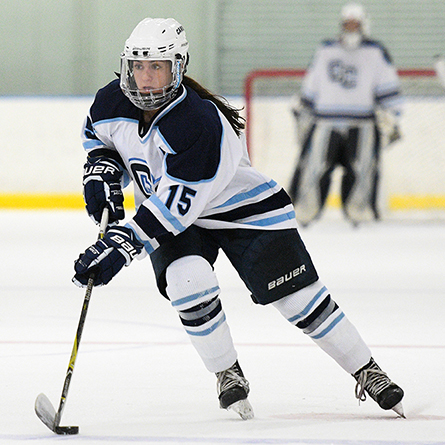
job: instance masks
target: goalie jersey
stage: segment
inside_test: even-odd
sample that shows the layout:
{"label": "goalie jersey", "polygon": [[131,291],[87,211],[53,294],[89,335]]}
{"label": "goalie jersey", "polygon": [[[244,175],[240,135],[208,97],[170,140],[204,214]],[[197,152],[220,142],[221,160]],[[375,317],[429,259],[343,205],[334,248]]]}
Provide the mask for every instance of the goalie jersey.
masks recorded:
{"label": "goalie jersey", "polygon": [[142,111],[133,105],[122,93],[117,79],[98,91],[85,122],[82,134],[83,145],[89,157],[102,156],[114,158],[123,168],[127,183],[133,180],[136,209],[136,215],[127,224],[144,244],[148,253],[152,252],[165,240],[180,233],[192,224],[209,229],[231,229],[235,228],[268,230],[295,228],[296,224],[294,209],[286,192],[273,180],[255,170],[250,164],[244,137],[239,138],[227,120],[212,102],[201,99],[193,89],[182,85],[176,98],[158,112],[148,127],[142,124]]}
{"label": "goalie jersey", "polygon": [[325,41],[318,49],[303,81],[301,96],[303,104],[311,107],[316,117],[326,118],[365,119],[375,118],[375,106],[391,111],[396,115],[400,114],[401,99],[400,90],[400,85],[396,70],[392,64],[388,54],[382,45],[373,40],[365,39],[356,50],[347,50],[339,41],[331,40]]}

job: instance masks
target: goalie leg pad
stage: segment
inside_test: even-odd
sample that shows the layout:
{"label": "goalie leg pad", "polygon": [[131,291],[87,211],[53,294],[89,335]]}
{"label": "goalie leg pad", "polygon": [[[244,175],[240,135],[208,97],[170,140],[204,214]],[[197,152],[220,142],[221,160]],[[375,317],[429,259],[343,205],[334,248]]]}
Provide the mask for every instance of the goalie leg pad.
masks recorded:
{"label": "goalie leg pad", "polygon": [[321,282],[317,282],[274,303],[273,304],[288,321],[300,329],[307,335],[322,349],[330,356],[347,372],[351,373],[370,360],[371,352],[355,328],[338,305],[331,297],[327,289]]}
{"label": "goalie leg pad", "polygon": [[364,122],[358,127],[349,131],[348,145],[346,155],[345,173],[342,179],[341,192],[344,211],[348,218],[354,222],[360,222],[373,220],[378,212],[376,206],[376,199],[379,164],[379,143],[376,128],[373,122]]}
{"label": "goalie leg pad", "polygon": [[203,257],[191,255],[178,259],[169,265],[166,271],[167,286],[166,291],[172,305],[178,312],[181,321],[191,341],[207,368],[211,372],[217,372],[228,368],[237,360],[237,356],[221,302],[218,296],[220,290],[216,276],[211,266]]}
{"label": "goalie leg pad", "polygon": [[318,217],[324,206],[329,191],[331,174],[336,162],[336,153],[338,149],[339,140],[339,136],[333,129],[332,124],[323,122],[319,122],[308,140],[298,164],[298,184],[294,181],[294,198],[293,200],[297,219],[301,224],[306,225]]}

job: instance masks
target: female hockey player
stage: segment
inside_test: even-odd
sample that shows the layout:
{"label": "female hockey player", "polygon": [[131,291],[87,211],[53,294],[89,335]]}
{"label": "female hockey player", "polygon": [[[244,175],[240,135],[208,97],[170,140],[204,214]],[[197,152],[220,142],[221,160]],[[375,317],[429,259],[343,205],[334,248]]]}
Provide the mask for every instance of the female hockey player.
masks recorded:
{"label": "female hockey player", "polygon": [[[87,212],[98,224],[103,208],[109,208],[111,225],[103,238],[85,251],[75,263],[74,283],[85,287],[92,270],[95,274],[94,286],[105,285],[125,266],[144,251],[150,255],[160,293],[170,301],[193,344],[208,370],[217,375],[220,408],[235,410],[243,419],[253,418],[253,410],[248,400],[249,386],[240,366],[219,296],[220,290],[213,266],[220,248],[224,251],[258,304],[272,304],[287,320],[305,333],[357,381],[356,396],[364,401],[366,392],[384,409],[392,409],[403,416],[401,402],[404,392],[383,373],[371,356],[371,352],[321,281],[298,233],[294,211],[289,197],[280,186],[251,167],[242,135],[244,123],[237,110],[184,75],[189,60],[188,45],[183,27],[176,20],[146,18],[138,24],[126,42],[121,58],[120,77],[98,91],[83,129],[83,143],[87,153],[83,182]],[[125,225],[116,225],[124,216],[122,187],[130,178],[134,183],[137,212]]]}
{"label": "female hockey player", "polygon": [[289,189],[290,195],[295,206],[298,221],[303,225],[307,225],[321,215],[329,192],[332,174],[336,167],[342,167],[341,199],[345,217],[355,225],[361,222],[379,218],[378,201],[378,188],[380,155],[381,147],[400,138],[398,127],[398,117],[401,111],[398,76],[386,50],[378,42],[369,39],[369,24],[366,12],[361,5],[353,3],[343,6],[341,13],[341,32],[339,40],[326,40],[318,49],[303,81],[299,102],[294,112],[300,132],[299,138],[302,149]]}

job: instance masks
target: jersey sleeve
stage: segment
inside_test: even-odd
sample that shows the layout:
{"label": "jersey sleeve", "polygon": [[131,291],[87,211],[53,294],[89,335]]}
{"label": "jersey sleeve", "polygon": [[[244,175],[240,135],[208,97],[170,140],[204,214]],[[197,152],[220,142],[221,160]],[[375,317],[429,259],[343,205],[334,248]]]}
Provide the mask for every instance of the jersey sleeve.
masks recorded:
{"label": "jersey sleeve", "polygon": [[401,87],[399,78],[396,69],[392,63],[390,58],[385,48],[380,47],[379,57],[377,61],[378,65],[378,69],[375,70],[376,75],[375,94],[376,105],[396,115],[401,114],[402,110],[403,101],[401,93]]}
{"label": "jersey sleeve", "polygon": [[109,149],[113,150],[114,146],[113,142],[104,135],[100,135],[94,128],[92,120],[90,114],[86,118],[83,125],[81,137],[83,146],[85,150],[88,155],[96,150],[100,150]]}
{"label": "jersey sleeve", "polygon": [[315,103],[317,99],[320,81],[320,70],[323,69],[322,64],[322,57],[323,49],[327,46],[331,45],[333,43],[330,41],[324,41],[317,49],[308,67],[302,83],[301,90],[301,100],[303,105],[308,107],[312,109],[315,107]]}
{"label": "jersey sleeve", "polygon": [[303,105],[314,109],[314,105],[316,98],[316,91],[317,89],[315,72],[318,58],[316,54],[311,64],[309,65],[303,80],[301,88],[301,100]]}
{"label": "jersey sleeve", "polygon": [[[101,125],[115,118],[113,114],[118,107],[119,99],[123,100],[115,93],[120,91],[116,87],[117,82],[115,81],[98,91],[88,114],[84,121],[81,133],[81,139],[84,150],[89,158],[103,157],[112,159],[118,163],[124,173],[123,178],[123,186],[126,187],[131,180],[125,168],[125,163],[116,148],[108,125]],[[107,99],[109,94],[112,99]]]}
{"label": "jersey sleeve", "polygon": [[81,138],[82,138],[82,143],[88,158],[107,158],[112,159],[117,162],[120,168],[123,173],[121,186],[124,188],[130,184],[131,178],[125,168],[125,164],[117,150],[116,150],[112,141],[95,131],[93,127],[90,115],[88,115],[84,122]]}

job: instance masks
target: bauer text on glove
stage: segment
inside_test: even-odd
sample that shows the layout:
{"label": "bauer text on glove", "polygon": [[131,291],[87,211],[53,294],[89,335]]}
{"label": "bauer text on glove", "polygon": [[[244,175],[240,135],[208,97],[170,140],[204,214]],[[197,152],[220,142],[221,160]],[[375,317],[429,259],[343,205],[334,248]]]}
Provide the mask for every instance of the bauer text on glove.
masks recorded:
{"label": "bauer text on glove", "polygon": [[86,205],[86,209],[90,217],[99,225],[102,213],[105,207],[109,207],[109,222],[112,223],[123,219],[125,215],[123,203],[124,199],[121,183],[123,173],[118,164],[114,160],[102,157],[103,158],[88,159],[84,166],[83,187],[84,198]]}
{"label": "bauer text on glove", "polygon": [[137,239],[133,231],[127,227],[117,226],[108,231],[105,236],[87,249],[75,262],[75,274],[73,281],[78,287],[86,287],[91,273],[94,273],[94,286],[101,286],[106,284],[121,270],[124,265],[128,266],[135,257],[142,252],[143,246]]}

